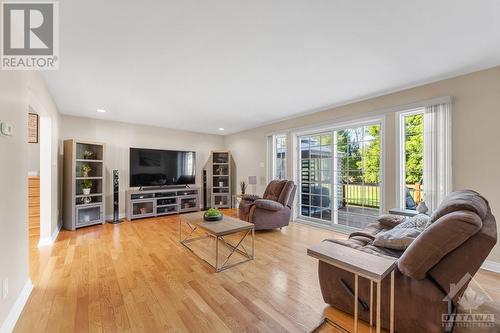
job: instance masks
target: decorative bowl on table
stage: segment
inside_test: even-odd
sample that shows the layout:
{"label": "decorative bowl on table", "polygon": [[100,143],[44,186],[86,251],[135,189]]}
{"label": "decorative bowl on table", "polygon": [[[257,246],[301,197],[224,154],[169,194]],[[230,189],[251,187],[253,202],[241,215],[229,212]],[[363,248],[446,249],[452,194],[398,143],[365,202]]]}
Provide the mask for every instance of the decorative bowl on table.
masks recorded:
{"label": "decorative bowl on table", "polygon": [[223,218],[223,214],[216,208],[211,208],[205,212],[204,215],[204,220],[208,222],[212,222],[221,221]]}

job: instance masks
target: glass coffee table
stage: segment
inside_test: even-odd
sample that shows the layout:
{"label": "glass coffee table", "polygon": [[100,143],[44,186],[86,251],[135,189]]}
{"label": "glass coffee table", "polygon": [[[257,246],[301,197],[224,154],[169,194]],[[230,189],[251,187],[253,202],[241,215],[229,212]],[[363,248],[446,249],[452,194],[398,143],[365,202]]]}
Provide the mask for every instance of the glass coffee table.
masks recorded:
{"label": "glass coffee table", "polygon": [[[179,237],[180,243],[189,249],[201,259],[208,263],[217,272],[219,272],[254,259],[255,255],[255,233],[254,224],[243,221],[233,217],[225,216],[221,221],[213,222],[208,222],[204,221],[203,216],[204,212],[197,212],[195,213],[184,214],[179,216]],[[198,254],[190,245],[194,242],[200,242],[204,240],[209,240],[201,249],[210,251],[209,247],[214,246],[215,256],[215,265],[211,259]],[[245,238],[251,235],[251,251],[247,250],[244,245]],[[230,261],[235,255],[239,255],[243,259],[232,263]],[[187,235],[183,235],[183,228],[187,231]],[[200,230],[204,234],[196,236]]]}

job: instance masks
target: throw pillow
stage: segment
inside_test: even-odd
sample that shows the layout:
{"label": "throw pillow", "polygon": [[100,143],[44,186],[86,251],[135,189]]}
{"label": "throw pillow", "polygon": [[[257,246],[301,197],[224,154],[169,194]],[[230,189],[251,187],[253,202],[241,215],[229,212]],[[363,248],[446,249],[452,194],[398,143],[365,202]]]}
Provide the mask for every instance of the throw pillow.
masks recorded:
{"label": "throw pillow", "polygon": [[385,232],[382,232],[376,235],[374,240],[372,244],[379,247],[383,247],[396,250],[404,250],[420,235],[421,231],[415,228],[411,228],[395,228]]}
{"label": "throw pillow", "polygon": [[398,225],[406,219],[404,216],[399,215],[387,214],[383,214],[385,215],[380,215],[377,220],[381,224],[389,228],[393,228]]}
{"label": "throw pillow", "polygon": [[395,228],[416,228],[421,230],[422,231],[428,226],[430,219],[430,217],[424,214],[418,214],[412,217],[409,217],[403,222],[396,226]]}
{"label": "throw pillow", "polygon": [[424,214],[418,214],[418,215],[404,219],[406,220],[400,223],[390,230],[378,233],[375,237],[373,245],[397,250],[405,250],[420,234],[428,226],[430,218]]}

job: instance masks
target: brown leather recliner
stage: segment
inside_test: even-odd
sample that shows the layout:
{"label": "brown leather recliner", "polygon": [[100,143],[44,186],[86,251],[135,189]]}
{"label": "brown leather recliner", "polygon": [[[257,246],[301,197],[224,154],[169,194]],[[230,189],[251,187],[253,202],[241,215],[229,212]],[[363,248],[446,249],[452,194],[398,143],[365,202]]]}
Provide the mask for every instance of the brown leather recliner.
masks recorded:
{"label": "brown leather recliner", "polygon": [[263,198],[251,195],[244,195],[239,207],[239,219],[255,224],[255,230],[264,230],[280,228],[288,225],[290,220],[292,207],[297,187],[293,181],[283,180],[273,180],[268,185],[264,193]]}
{"label": "brown leather recliner", "polygon": [[[451,193],[431,216],[432,224],[423,231],[405,251],[396,251],[377,247],[372,244],[375,235],[392,227],[378,223],[370,225],[362,231],[351,234],[348,240],[326,240],[354,248],[371,254],[399,258],[395,276],[395,332],[442,332],[449,331],[450,327],[443,326],[442,316],[450,313],[454,313],[459,299],[469,284],[470,279],[478,270],[494,246],[497,240],[496,222],[487,201],[475,191],[465,190]],[[354,279],[353,274],[320,261],[319,266],[319,276],[321,291],[325,302],[336,308],[353,315],[353,296],[347,292],[343,282],[354,291]],[[382,283],[382,317],[381,324],[383,328],[389,329],[389,305],[390,281],[386,278]],[[368,280],[359,278],[359,299],[369,305],[370,284]],[[360,320],[369,321],[369,309],[358,307]],[[458,286],[450,292],[451,303],[445,301],[453,284]]]}

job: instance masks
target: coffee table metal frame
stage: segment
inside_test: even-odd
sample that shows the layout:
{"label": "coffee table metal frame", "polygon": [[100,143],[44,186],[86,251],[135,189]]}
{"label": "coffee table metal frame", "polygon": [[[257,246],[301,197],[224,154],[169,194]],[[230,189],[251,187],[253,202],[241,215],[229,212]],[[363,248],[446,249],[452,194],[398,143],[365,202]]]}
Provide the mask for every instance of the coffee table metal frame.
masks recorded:
{"label": "coffee table metal frame", "polygon": [[[219,272],[254,259],[255,257],[255,229],[253,225],[248,227],[248,229],[241,230],[241,227],[237,231],[229,230],[225,232],[216,234],[199,224],[193,224],[186,220],[179,218],[179,237],[180,243],[186,247],[198,257],[204,261],[216,271],[214,272]],[[197,254],[187,244],[209,238],[216,238],[215,247],[215,266]],[[219,244],[220,242],[231,250],[227,257],[223,259],[222,265],[219,265]],[[245,232],[235,245],[232,244],[225,239],[224,236],[233,235],[241,232]],[[244,239],[251,233],[252,241],[252,245],[251,254],[249,254],[243,244]],[[240,254],[245,257],[245,259],[232,264],[227,264],[229,260],[235,252]],[[189,227],[190,231],[183,239],[182,230],[182,223],[186,224]],[[196,237],[191,237],[198,228],[202,229],[205,233],[205,235]]]}

